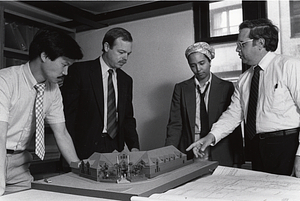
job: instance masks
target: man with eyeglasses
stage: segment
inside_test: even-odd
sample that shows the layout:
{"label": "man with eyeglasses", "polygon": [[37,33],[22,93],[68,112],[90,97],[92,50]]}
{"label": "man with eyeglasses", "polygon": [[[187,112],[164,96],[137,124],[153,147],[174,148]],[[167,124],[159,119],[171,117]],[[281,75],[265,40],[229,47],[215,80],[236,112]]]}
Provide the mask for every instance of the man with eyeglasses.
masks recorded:
{"label": "man with eyeglasses", "polygon": [[243,63],[251,66],[248,70],[241,75],[237,83],[230,106],[213,126],[210,132],[207,136],[192,144],[187,150],[192,149],[197,158],[202,156],[202,151],[211,145],[213,146],[229,134],[243,121],[245,121],[245,139],[246,147],[249,151],[253,170],[284,175],[292,175],[294,170],[295,176],[300,177],[300,151],[299,144],[300,110],[300,84],[298,83],[300,76],[300,60],[274,53],[278,45],[278,29],[269,19],[259,19],[255,20],[247,20],[240,24],[237,46],[236,50]]}

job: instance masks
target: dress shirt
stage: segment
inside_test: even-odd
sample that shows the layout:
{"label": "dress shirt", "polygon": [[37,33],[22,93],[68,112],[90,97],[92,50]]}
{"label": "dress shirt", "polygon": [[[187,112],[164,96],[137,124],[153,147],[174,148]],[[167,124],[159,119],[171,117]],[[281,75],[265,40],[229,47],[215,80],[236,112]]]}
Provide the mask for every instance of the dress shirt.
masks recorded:
{"label": "dress shirt", "polygon": [[[257,133],[276,131],[281,130],[295,128],[300,126],[300,61],[294,58],[282,55],[279,55],[269,51],[258,64],[262,69],[260,72],[259,91],[257,107],[257,112],[256,123]],[[250,89],[251,79],[254,72],[254,66],[253,66],[242,74],[239,79],[236,86],[235,91],[232,97],[232,101],[229,107],[222,115],[218,121],[213,126],[211,132],[215,137],[216,143],[231,133],[241,122],[247,115],[247,111]],[[298,147],[297,155],[300,155],[300,150]]]}
{"label": "dress shirt", "polygon": [[[34,108],[36,95],[36,91],[34,87],[37,83],[37,82],[33,76],[29,67],[29,63],[26,64],[3,69],[0,72],[0,84],[1,88],[0,93],[0,121],[7,122],[8,124],[7,138],[6,149],[17,150],[25,150],[29,144],[32,136],[35,131],[35,117]],[[63,110],[62,97],[58,85],[49,82],[45,82],[46,86],[44,97],[44,117],[46,122],[50,124],[65,122]]]}
{"label": "dress shirt", "polygon": [[[203,93],[206,87],[211,81],[212,77],[211,73],[210,72],[210,77],[208,81],[207,81],[202,87],[196,77],[193,79],[195,79],[195,83],[196,87],[195,86],[196,96],[196,111],[195,128],[195,133],[198,134],[200,133],[201,129],[200,109],[200,102],[201,100],[199,92],[197,88],[199,85],[201,93]],[[204,99],[206,107],[206,111],[208,112],[208,100],[210,89],[211,86],[209,84],[207,91],[206,91]]]}
{"label": "dress shirt", "polygon": [[[108,89],[108,78],[109,74],[108,70],[111,69],[105,62],[104,61],[102,57],[100,57],[100,62],[102,73],[103,86],[104,98],[104,124],[103,133],[107,133],[107,107]],[[118,106],[117,102],[118,98],[117,78],[117,74],[115,69],[112,69],[113,71],[112,80],[113,78],[113,83],[115,91],[116,105],[117,108]]]}

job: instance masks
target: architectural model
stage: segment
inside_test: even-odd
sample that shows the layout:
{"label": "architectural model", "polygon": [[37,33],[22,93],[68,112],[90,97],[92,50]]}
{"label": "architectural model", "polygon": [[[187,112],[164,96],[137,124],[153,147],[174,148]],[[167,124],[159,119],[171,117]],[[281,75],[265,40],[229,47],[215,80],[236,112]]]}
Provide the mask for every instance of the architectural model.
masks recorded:
{"label": "architectural model", "polygon": [[188,164],[192,163],[193,160],[187,161],[187,155],[181,152],[173,146],[168,146],[148,151],[130,152],[125,151],[109,153],[98,153],[96,152],[87,159],[82,161],[80,164],[76,163],[71,163],[72,172],[84,177],[97,181],[101,182],[105,182],[124,183],[145,180],[166,172],[171,171],[178,168]]}

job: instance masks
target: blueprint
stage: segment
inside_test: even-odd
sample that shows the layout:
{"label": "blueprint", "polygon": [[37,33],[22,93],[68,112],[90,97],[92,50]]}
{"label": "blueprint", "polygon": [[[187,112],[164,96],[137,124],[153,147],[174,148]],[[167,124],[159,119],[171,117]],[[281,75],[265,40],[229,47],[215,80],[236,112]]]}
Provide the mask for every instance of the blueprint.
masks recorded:
{"label": "blueprint", "polygon": [[212,175],[204,177],[188,183],[184,185],[168,191],[162,194],[154,194],[149,197],[149,201],[159,200],[160,201],[176,200],[181,201],[213,201],[220,200],[225,201],[229,200],[236,201],[248,201],[252,200],[259,201],[300,201],[300,178],[270,174],[266,173],[242,169],[218,166]]}

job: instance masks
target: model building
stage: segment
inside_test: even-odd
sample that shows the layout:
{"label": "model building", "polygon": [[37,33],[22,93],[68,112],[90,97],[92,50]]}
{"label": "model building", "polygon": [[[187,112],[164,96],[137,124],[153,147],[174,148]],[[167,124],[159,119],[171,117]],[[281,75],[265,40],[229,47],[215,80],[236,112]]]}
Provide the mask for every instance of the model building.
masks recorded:
{"label": "model building", "polygon": [[168,146],[148,151],[130,152],[125,151],[109,153],[98,153],[96,152],[87,159],[82,161],[78,164],[79,163],[71,163],[72,172],[84,177],[97,181],[102,182],[113,182],[118,183],[139,181],[154,177],[158,175],[178,168],[188,164],[192,163],[192,160],[187,162],[187,155],[181,152],[173,146]]}

